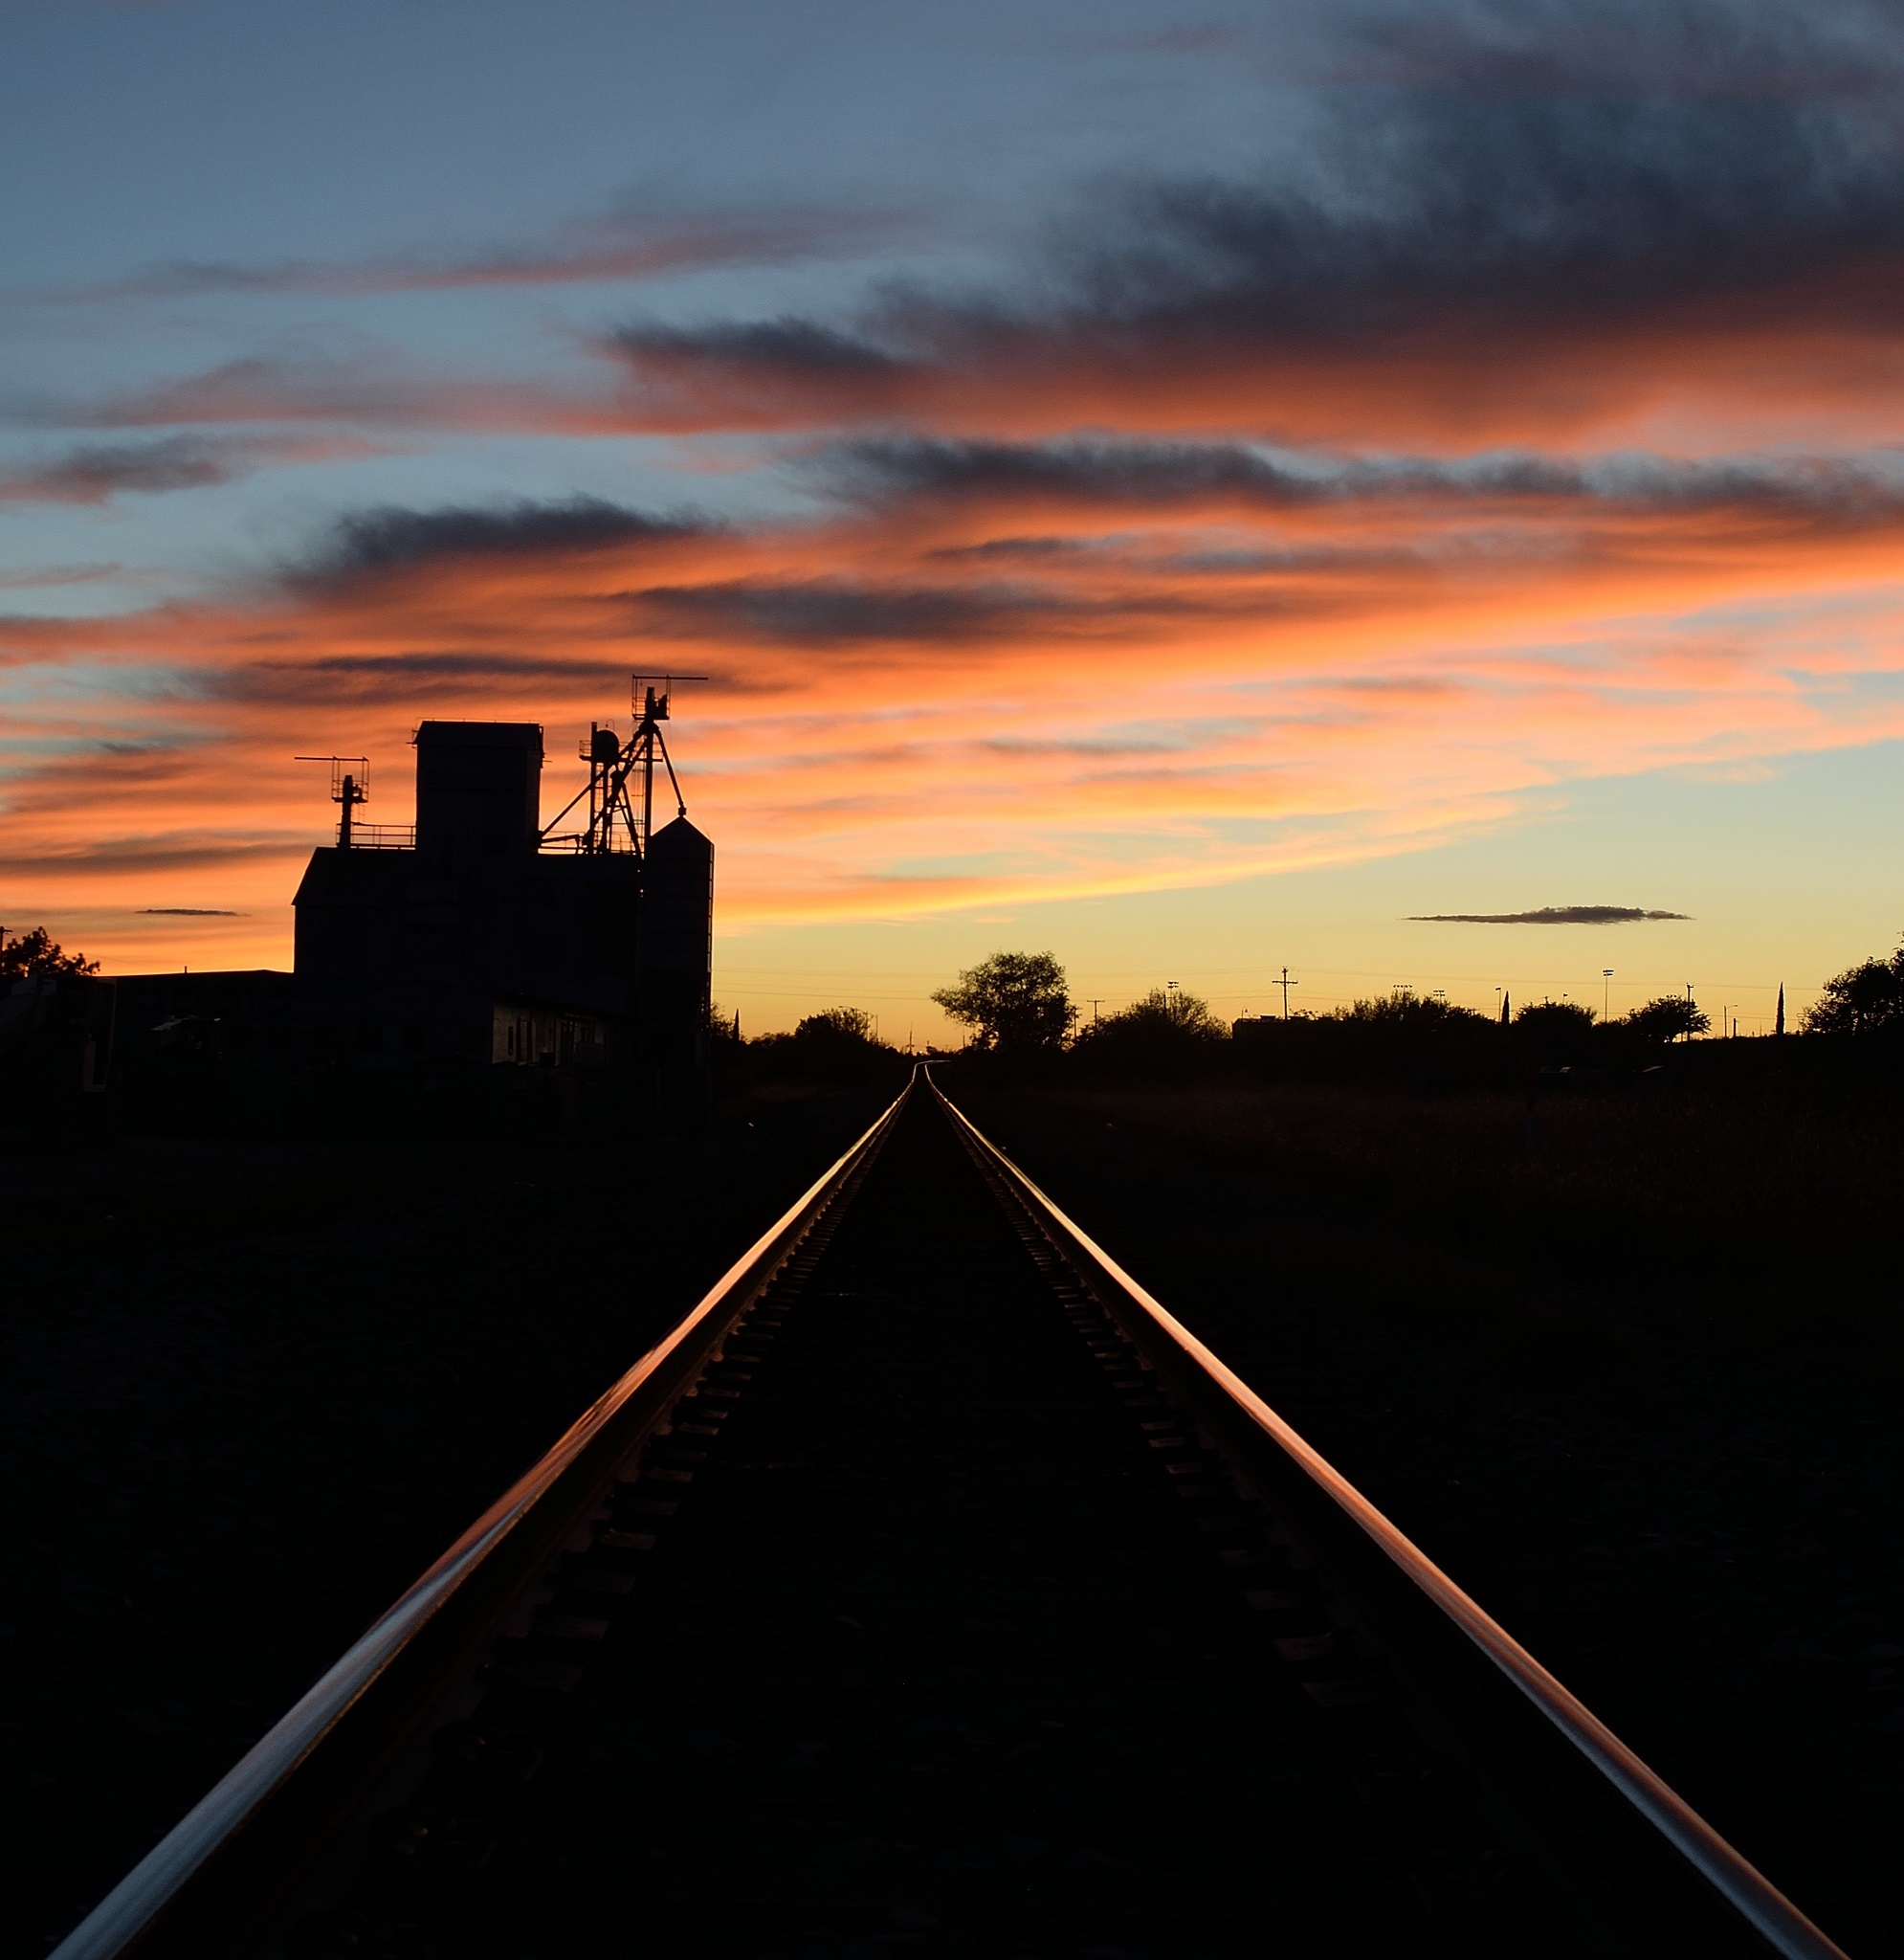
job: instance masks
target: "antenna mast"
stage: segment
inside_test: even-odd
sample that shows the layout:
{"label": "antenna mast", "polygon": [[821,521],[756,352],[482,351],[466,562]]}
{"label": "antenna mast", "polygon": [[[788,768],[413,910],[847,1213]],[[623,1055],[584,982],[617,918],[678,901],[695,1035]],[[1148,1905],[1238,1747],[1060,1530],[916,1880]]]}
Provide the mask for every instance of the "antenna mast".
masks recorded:
{"label": "antenna mast", "polygon": [[329,763],[332,770],[331,800],[341,806],[338,840],[338,849],[351,849],[352,817],[354,809],[367,802],[369,793],[367,757],[334,756],[296,756],[295,761]]}

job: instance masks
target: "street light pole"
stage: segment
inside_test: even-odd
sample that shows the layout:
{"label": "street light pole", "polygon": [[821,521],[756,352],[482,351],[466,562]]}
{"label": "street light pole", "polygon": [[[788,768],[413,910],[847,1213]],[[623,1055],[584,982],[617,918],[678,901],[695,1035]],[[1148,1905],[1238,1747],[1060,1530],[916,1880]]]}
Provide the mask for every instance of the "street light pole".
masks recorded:
{"label": "street light pole", "polygon": [[1610,981],[1615,969],[1603,969],[1603,1023],[1610,1017]]}

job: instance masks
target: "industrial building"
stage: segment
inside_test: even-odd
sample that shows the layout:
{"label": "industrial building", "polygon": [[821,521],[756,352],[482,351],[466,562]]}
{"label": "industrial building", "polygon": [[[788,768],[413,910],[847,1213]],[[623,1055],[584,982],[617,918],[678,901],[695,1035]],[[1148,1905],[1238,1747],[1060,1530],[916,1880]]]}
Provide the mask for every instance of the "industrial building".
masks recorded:
{"label": "industrial building", "polygon": [[[452,1062],[520,1067],[617,1066],[674,1080],[704,1072],[710,1012],[713,843],[688,820],[661,729],[669,715],[668,689],[637,682],[633,729],[625,742],[607,726],[590,729],[587,785],[549,825],[541,820],[543,733],[541,724],[430,721],[415,729],[415,825],[369,826],[356,816],[367,794],[363,758],[332,758],[337,839],[314,851],[295,896],[295,971],[129,976],[119,982],[121,1042],[212,1050],[235,1059],[328,1061],[384,1068]],[[657,765],[674,791],[678,813],[656,829],[653,809]]]}

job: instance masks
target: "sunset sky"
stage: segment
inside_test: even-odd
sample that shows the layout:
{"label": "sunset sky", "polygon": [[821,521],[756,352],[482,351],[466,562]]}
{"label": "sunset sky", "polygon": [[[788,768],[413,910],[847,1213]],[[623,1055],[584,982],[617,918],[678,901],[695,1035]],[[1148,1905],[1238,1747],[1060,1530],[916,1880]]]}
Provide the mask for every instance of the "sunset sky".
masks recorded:
{"label": "sunset sky", "polygon": [[[672,736],[693,815],[719,847],[716,994],[755,1034],[837,1001],[877,1012],[888,1037],[943,1036],[929,990],[998,947],[1051,947],[1105,1011],[1173,978],[1232,1013],[1271,1010],[1285,964],[1311,1010],[1406,984],[1493,1011],[1500,990],[1624,1008],[1685,986],[1748,1029],[1904,931],[1904,24],[1891,6],[990,4],[333,0],[322,6],[0,4],[0,922],[47,926],[117,970],[290,964],[290,892],[334,816],[310,752],[370,755],[373,822],[410,818],[412,726],[427,716],[545,724],[544,815],[582,780],[574,747],[591,719],[627,724],[630,672],[686,673]],[[1422,922],[1583,903],[1689,915],[1616,925]]]}

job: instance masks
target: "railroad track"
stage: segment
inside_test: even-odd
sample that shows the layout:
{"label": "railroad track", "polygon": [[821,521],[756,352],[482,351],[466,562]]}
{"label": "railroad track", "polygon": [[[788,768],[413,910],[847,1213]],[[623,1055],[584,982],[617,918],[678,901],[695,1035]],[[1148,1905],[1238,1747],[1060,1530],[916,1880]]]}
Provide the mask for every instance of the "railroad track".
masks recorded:
{"label": "railroad track", "polygon": [[980,1135],[921,1072],[891,1110],[358,1644],[56,1950],[60,1960],[125,1954],[398,1960],[966,1954],[1191,1960],[1234,1956],[1830,1956],[1838,1951]]}

